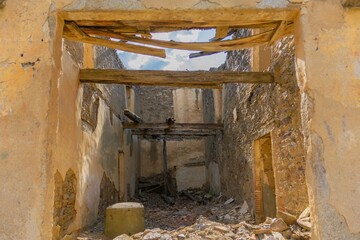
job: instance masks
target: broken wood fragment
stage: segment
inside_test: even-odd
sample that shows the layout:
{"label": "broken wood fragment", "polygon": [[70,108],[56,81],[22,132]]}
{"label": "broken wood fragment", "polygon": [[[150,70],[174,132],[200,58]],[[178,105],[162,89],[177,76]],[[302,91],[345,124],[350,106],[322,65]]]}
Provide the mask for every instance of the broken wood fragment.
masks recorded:
{"label": "broken wood fragment", "polygon": [[143,123],[143,120],[139,116],[127,109],[124,110],[124,115],[134,122],[137,123]]}
{"label": "broken wood fragment", "polygon": [[222,51],[212,52],[208,52],[200,51],[202,52],[191,53],[189,56],[190,59],[193,58],[201,57],[206,56],[213,55],[219,53],[223,52]]}
{"label": "broken wood fragment", "polygon": [[287,23],[286,21],[281,21],[275,30],[274,30],[272,35],[267,45],[268,47],[271,46],[278,40],[284,36],[284,32],[286,31]]}
{"label": "broken wood fragment", "polygon": [[[161,47],[175,49],[194,51],[208,51],[212,52],[219,51],[224,51],[237,50],[256,46],[265,44],[270,41],[270,40],[273,35],[273,30],[266,31],[264,32],[247,37],[234,39],[230,40],[221,41],[205,42],[196,42],[186,43],[182,42],[168,41],[153,39],[144,38],[131,35],[127,35],[113,32],[100,30],[92,28],[87,28],[83,30],[88,34],[107,37],[119,39],[125,41]],[[291,25],[285,24],[280,36],[292,33],[293,29]]]}
{"label": "broken wood fragment", "polygon": [[96,45],[98,45],[119,50],[126,51],[141,54],[164,58],[166,57],[165,50],[143,46],[136,45],[119,42],[114,41],[101,38],[93,37],[89,36],[84,32],[73,22],[70,22],[65,24],[63,37],[69,40]]}
{"label": "broken wood fragment", "polygon": [[216,39],[221,39],[227,36],[228,34],[229,28],[227,27],[220,27],[216,28],[215,40]]}
{"label": "broken wood fragment", "polygon": [[196,200],[188,191],[182,191],[182,194],[188,198],[189,199],[193,201],[197,201]]}
{"label": "broken wood fragment", "polygon": [[174,205],[175,203],[174,199],[173,198],[168,196],[164,194],[161,194],[161,198],[168,204],[170,205]]}

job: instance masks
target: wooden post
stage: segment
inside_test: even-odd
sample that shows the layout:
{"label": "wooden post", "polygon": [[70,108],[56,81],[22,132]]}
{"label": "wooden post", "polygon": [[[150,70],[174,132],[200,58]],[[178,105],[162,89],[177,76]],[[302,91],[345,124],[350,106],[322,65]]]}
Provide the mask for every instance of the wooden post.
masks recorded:
{"label": "wooden post", "polygon": [[120,202],[126,201],[125,186],[126,186],[125,177],[125,164],[124,153],[123,151],[119,151],[118,156],[118,165],[119,183],[119,198]]}
{"label": "wooden post", "polygon": [[168,190],[167,192],[167,176],[166,178],[167,172],[167,153],[166,138],[163,138],[163,170],[164,190],[164,194],[167,194]]}

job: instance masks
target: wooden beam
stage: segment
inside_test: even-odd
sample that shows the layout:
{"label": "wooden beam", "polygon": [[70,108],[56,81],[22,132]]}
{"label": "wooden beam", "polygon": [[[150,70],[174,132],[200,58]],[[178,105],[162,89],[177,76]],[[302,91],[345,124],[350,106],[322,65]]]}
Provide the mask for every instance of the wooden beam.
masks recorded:
{"label": "wooden beam", "polygon": [[150,136],[158,138],[169,137],[201,137],[212,136],[216,135],[221,132],[220,131],[210,130],[177,130],[172,129],[168,130],[133,130],[131,131],[132,135],[145,136]]}
{"label": "wooden beam", "polygon": [[184,129],[191,130],[199,130],[204,129],[215,130],[219,130],[223,129],[223,125],[222,124],[210,123],[176,123],[172,124],[162,123],[138,123],[140,124],[134,123],[124,123],[123,126],[124,129],[131,129],[146,130],[150,129],[155,130],[160,130],[175,129],[179,130]]}
{"label": "wooden beam", "polygon": [[143,123],[144,121],[139,116],[127,109],[124,110],[124,115],[136,123]]}
{"label": "wooden beam", "polygon": [[281,21],[277,27],[274,31],[267,45],[268,47],[273,45],[276,41],[283,37],[287,27],[287,22],[285,21]]}
{"label": "wooden beam", "polygon": [[66,24],[64,28],[64,38],[68,39],[68,40],[80,42],[112,48],[120,50],[147,55],[164,58],[166,57],[166,53],[163,49],[159,49],[143,46],[134,45],[128,44],[121,42],[117,42],[113,41],[89,36],[85,33],[75,24],[71,22]]}
{"label": "wooden beam", "polygon": [[292,9],[288,8],[280,9],[248,9],[226,8],[221,9],[188,9],[180,10],[182,9],[170,10],[163,9],[155,10],[118,10],[110,11],[106,10],[100,11],[66,11],[60,12],[60,16],[65,20],[72,21],[108,21],[133,22],[134,25],[145,21],[155,21],[159,23],[172,23],[181,21],[191,23],[195,26],[197,26],[202,23],[212,23],[216,22],[220,23],[222,22],[228,24],[229,21],[247,24],[253,23],[289,20],[294,20],[300,9]]}
{"label": "wooden beam", "polygon": [[207,71],[168,71],[146,70],[129,70],[107,69],[82,69],[80,72],[80,82],[89,82],[107,84],[141,85],[158,86],[189,87],[210,87],[217,86],[228,83],[273,83],[274,79],[271,73],[267,72],[240,72],[218,71],[211,72]]}
{"label": "wooden beam", "polygon": [[227,36],[228,35],[229,27],[217,27],[216,30],[215,39],[221,39]]}
{"label": "wooden beam", "polygon": [[222,21],[202,22],[196,23],[189,21],[183,21],[159,22],[155,20],[149,21],[106,21],[82,20],[78,20],[80,21],[75,21],[78,26],[83,27],[91,27],[102,28],[115,31],[116,32],[123,32],[134,33],[140,30],[144,31],[153,32],[167,32],[180,30],[203,29],[209,29],[226,27],[229,28],[276,28],[278,21],[263,21],[248,23],[240,23],[237,21]]}
{"label": "wooden beam", "polygon": [[131,129],[132,135],[137,135],[146,137],[150,137],[158,139],[165,138],[175,139],[178,138],[199,138],[209,136],[213,136],[219,134],[223,129],[223,125],[214,123],[177,123],[173,124],[161,123],[143,123],[139,124],[133,123],[124,123],[123,128],[126,129]]}
{"label": "wooden beam", "polygon": [[[252,47],[260,45],[265,44],[270,41],[270,40],[273,35],[273,30],[266,31],[264,32],[247,37],[223,41],[203,42],[189,43],[151,39],[128,35],[106,31],[99,30],[91,28],[83,29],[87,34],[101,36],[109,37],[131,42],[167,48],[194,51],[208,51],[212,52],[237,50],[240,49]],[[286,25],[283,33],[288,34],[292,33],[293,29],[292,25]]]}

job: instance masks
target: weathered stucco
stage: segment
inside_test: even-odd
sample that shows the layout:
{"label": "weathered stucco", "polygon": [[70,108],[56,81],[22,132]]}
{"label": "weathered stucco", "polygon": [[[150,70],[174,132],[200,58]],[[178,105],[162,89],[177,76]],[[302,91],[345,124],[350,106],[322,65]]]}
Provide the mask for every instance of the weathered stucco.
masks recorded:
{"label": "weathered stucco", "polygon": [[[119,117],[125,101],[124,90],[120,91],[119,86],[91,86],[90,90],[85,93],[83,89],[88,88],[87,84],[80,85],[78,79],[78,72],[82,62],[76,62],[65,49],[70,49],[65,46],[62,57],[62,74],[57,85],[58,89],[57,121],[52,159],[53,163],[53,169],[61,176],[65,176],[66,171],[70,168],[74,173],[76,180],[76,199],[75,206],[76,214],[64,232],[62,226],[58,235],[58,226],[54,224],[54,231],[53,239],[62,238],[67,233],[71,233],[86,226],[93,224],[96,220],[98,216],[98,210],[104,210],[99,206],[105,202],[114,203],[119,198],[113,199],[104,200],[104,189],[101,188],[104,175],[109,179],[119,190],[118,161],[118,151],[122,147],[121,138],[122,138],[121,123]],[[107,53],[108,59],[98,57],[107,49],[99,48],[95,50],[95,60],[94,67],[106,67],[121,68],[121,64],[116,65],[116,57],[112,56],[110,52]],[[84,108],[84,104],[87,99],[97,99],[97,108]],[[72,48],[73,52],[71,56],[80,55],[77,51],[81,51],[81,48]],[[84,127],[84,123],[88,126],[91,121],[91,127]],[[114,195],[106,195],[112,198]]]}
{"label": "weathered stucco", "polygon": [[[1,208],[0,213],[3,222],[0,226],[0,239],[51,239],[51,226],[53,198],[53,192],[50,187],[54,182],[51,172],[51,144],[56,125],[52,125],[51,115],[56,99],[53,92],[60,73],[61,37],[61,23],[57,24],[56,19],[51,14],[50,3],[38,5],[35,1],[30,1],[25,4],[21,1],[9,1],[4,8],[0,9],[0,26],[2,30],[0,34],[0,120],[0,153],[1,159],[0,180],[3,184],[0,190],[0,202]],[[33,8],[35,3],[39,7]]]}
{"label": "weathered stucco", "polygon": [[360,46],[360,32],[359,23],[360,13],[358,9],[344,10],[339,1],[332,1],[322,2],[312,1],[302,11],[298,21],[298,27],[296,35],[298,79],[302,94],[302,115],[305,138],[305,146],[307,150],[307,181],[309,189],[310,203],[314,224],[313,235],[314,239],[360,239],[360,210],[358,206],[358,201],[360,194],[357,184],[360,180],[359,172],[360,112],[360,76],[359,72]]}

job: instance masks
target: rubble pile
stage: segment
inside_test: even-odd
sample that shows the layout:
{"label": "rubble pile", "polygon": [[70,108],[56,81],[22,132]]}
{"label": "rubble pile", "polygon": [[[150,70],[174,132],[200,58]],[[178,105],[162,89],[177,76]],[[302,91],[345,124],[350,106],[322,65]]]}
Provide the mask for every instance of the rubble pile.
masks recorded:
{"label": "rubble pile", "polygon": [[[266,218],[265,222],[261,224],[255,225],[253,214],[250,209],[246,201],[239,205],[233,198],[224,198],[220,196],[213,196],[200,190],[188,190],[180,194],[174,198],[174,203],[170,204],[164,200],[161,194],[153,193],[144,193],[138,200],[143,202],[145,206],[145,225],[147,229],[143,232],[129,236],[125,234],[118,236],[113,240],[152,240],[215,239],[224,240],[228,239],[245,240],[271,240],[294,239],[311,239],[311,222],[310,211],[307,207],[298,218],[294,217],[291,225],[287,225],[282,218]],[[101,228],[95,228],[91,230],[83,233],[79,239],[84,240],[109,240],[102,233]]]}
{"label": "rubble pile", "polygon": [[148,229],[143,232],[130,236],[123,234],[113,239],[116,240],[132,240],[136,239],[143,240],[174,240],[191,239],[195,240],[199,239],[210,239],[233,240],[233,239],[266,240],[301,239],[307,239],[292,232],[291,228],[281,219],[273,218],[267,218],[265,222],[259,225],[254,225],[243,222],[236,224],[230,224],[226,225],[221,223],[211,221],[201,216],[196,222],[196,223],[191,226],[184,227],[170,231],[163,230],[158,228],[154,229]]}
{"label": "rubble pile", "polygon": [[194,224],[199,216],[203,216],[212,221],[228,224],[235,224],[244,221],[254,223],[252,215],[249,211],[248,203],[245,201],[240,206],[231,198],[226,200],[220,196],[215,197],[200,190],[188,190],[181,193],[176,199],[175,203],[172,205],[168,204],[159,194],[152,193],[144,194],[141,200],[145,207],[145,224],[147,228],[159,228],[167,230],[172,230],[184,226],[188,226]]}

